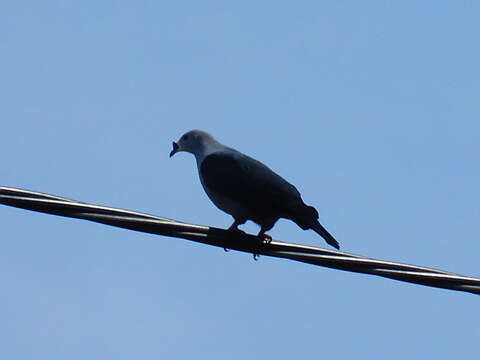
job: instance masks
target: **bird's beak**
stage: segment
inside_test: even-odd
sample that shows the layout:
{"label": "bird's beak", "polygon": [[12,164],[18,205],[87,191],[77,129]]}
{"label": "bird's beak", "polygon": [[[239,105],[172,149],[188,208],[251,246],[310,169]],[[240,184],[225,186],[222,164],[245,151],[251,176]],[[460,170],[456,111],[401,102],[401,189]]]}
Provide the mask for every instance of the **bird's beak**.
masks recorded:
{"label": "bird's beak", "polygon": [[173,147],[173,150],[171,151],[169,156],[171,157],[176,153],[179,151],[179,145],[175,142],[172,143]]}

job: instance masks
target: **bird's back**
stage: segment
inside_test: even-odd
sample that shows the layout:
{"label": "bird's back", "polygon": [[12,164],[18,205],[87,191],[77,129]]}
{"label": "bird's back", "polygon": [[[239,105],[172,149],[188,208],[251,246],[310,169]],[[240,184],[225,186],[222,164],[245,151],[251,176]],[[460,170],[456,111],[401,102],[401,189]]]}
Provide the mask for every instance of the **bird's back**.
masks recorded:
{"label": "bird's back", "polygon": [[226,202],[233,202],[252,219],[260,217],[287,217],[291,210],[301,202],[300,194],[295,187],[262,163],[250,157],[232,149],[226,151],[216,152],[205,157],[199,167],[201,180],[206,192],[218,207],[234,216],[235,209],[225,209],[225,204],[221,203],[222,199]]}

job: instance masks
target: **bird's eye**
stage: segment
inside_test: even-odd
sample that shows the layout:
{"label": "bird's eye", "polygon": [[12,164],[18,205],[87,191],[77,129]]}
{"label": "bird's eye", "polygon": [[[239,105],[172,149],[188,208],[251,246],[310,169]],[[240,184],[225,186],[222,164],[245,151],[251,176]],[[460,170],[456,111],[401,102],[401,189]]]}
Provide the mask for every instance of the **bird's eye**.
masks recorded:
{"label": "bird's eye", "polygon": [[188,140],[188,135],[185,135],[181,138],[184,140]]}

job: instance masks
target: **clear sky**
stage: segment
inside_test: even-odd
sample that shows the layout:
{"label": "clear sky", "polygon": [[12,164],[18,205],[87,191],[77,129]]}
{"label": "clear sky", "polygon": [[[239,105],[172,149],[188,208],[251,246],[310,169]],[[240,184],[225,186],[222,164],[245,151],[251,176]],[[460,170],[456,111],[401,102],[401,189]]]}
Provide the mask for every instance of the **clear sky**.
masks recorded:
{"label": "clear sky", "polygon": [[[93,203],[146,212],[198,224],[228,227],[233,219],[214,207],[201,189],[193,156],[185,153],[168,159],[172,141],[193,127],[209,131],[222,142],[259,159],[297,186],[306,202],[318,208],[322,223],[337,237],[345,251],[376,258],[427,266],[479,277],[480,90],[479,3],[447,1],[238,1],[170,1],[102,2],[88,1],[4,1],[0,7],[0,81],[1,150],[0,185],[31,189]],[[174,239],[117,229],[97,224],[0,206],[0,358],[5,359],[115,359],[378,358],[474,358],[480,356],[480,297],[265,257],[254,263],[250,255]],[[325,247],[323,240],[311,231],[305,231],[283,219],[269,233],[276,239]],[[257,226],[248,222],[242,229],[257,233]]]}

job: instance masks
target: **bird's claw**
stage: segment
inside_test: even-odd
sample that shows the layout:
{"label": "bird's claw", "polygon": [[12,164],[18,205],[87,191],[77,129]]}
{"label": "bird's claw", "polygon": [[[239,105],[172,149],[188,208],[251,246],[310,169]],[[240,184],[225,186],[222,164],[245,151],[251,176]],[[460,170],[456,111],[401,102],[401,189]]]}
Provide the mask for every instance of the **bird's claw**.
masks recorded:
{"label": "bird's claw", "polygon": [[271,238],[273,237],[268,234],[264,233],[265,234],[260,234],[259,237],[263,240],[261,241],[265,244],[270,244],[273,239]]}
{"label": "bird's claw", "polygon": [[[239,225],[234,223],[226,230],[233,232],[233,233],[238,235],[245,234],[245,232],[237,227]],[[224,247],[224,251],[227,252],[231,251],[230,250]]]}
{"label": "bird's claw", "polygon": [[[259,233],[258,236],[261,240],[263,244],[270,244],[272,240],[272,236],[269,235],[265,233]],[[253,259],[257,262],[260,255],[254,253],[253,255]]]}

